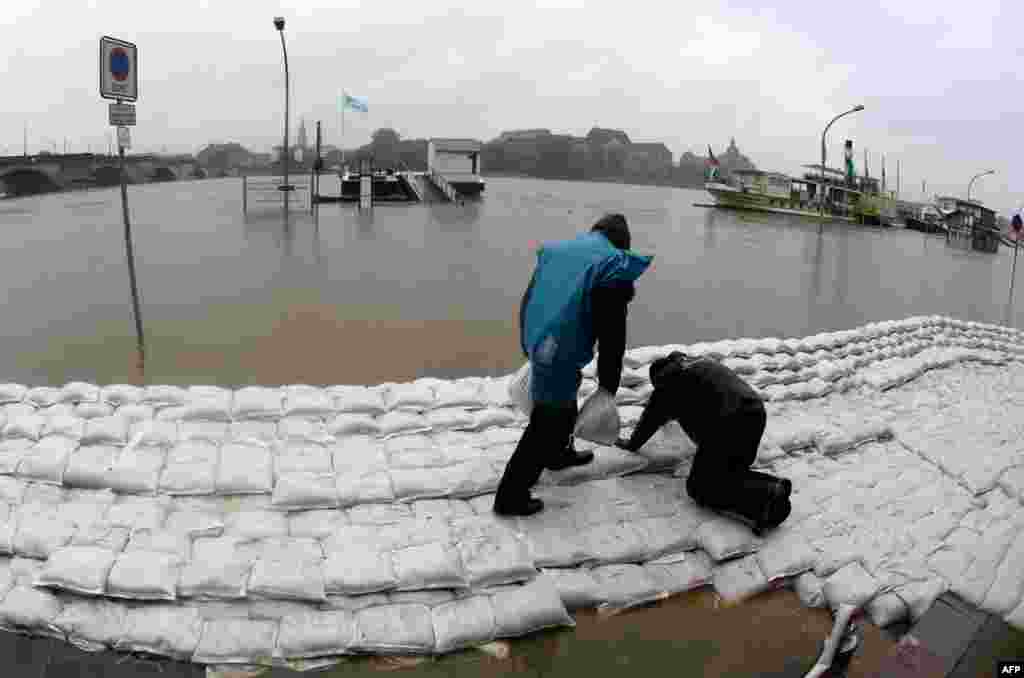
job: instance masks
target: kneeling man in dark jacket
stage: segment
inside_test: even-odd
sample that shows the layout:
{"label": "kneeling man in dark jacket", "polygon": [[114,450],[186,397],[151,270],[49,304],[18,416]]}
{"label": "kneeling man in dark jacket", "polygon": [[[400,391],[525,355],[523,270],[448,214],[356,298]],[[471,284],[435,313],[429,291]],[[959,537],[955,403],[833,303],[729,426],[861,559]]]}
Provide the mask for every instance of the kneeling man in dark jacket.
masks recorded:
{"label": "kneeling man in dark jacket", "polygon": [[761,398],[744,380],[727,367],[712,359],[688,357],[678,351],[654,361],[649,369],[654,391],[630,439],[620,439],[617,446],[636,453],[658,429],[671,419],[676,419],[698,448],[686,485],[689,496],[697,503],[713,510],[735,515],[752,524],[758,532],[778,526],[787,518],[791,510],[789,498],[792,486],[791,481],[751,470],[766,424],[766,412]]}

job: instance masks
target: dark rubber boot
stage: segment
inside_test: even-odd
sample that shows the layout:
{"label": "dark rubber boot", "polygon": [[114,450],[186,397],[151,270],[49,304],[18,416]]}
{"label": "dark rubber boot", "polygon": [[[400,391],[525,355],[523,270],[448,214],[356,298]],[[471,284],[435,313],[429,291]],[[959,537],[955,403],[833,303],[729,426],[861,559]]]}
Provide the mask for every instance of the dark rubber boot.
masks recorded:
{"label": "dark rubber boot", "polygon": [[528,496],[525,500],[514,502],[500,502],[496,499],[493,509],[494,513],[504,516],[528,516],[533,515],[543,510],[544,506],[543,501]]}

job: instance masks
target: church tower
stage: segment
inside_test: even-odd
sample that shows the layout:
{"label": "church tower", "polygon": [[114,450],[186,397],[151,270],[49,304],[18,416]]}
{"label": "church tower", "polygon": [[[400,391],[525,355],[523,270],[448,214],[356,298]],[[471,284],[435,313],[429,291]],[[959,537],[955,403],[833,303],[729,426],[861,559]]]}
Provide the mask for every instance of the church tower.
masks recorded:
{"label": "church tower", "polygon": [[300,123],[298,134],[297,147],[304,151],[308,149],[308,142],[304,119],[302,119]]}

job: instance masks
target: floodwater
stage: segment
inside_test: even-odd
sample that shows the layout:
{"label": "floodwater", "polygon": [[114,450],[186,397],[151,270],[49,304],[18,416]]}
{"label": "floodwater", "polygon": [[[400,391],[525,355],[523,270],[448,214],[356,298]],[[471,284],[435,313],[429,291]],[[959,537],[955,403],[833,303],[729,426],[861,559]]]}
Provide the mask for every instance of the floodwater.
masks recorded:
{"label": "floodwater", "polygon": [[300,207],[286,221],[278,204],[251,202],[243,216],[241,179],[131,186],[129,196],[145,351],[140,367],[118,189],[25,198],[0,203],[4,245],[0,252],[0,288],[7,290],[0,332],[0,380],[58,386],[69,381],[239,385],[366,383],[509,373],[521,365],[516,314],[534,259],[531,242],[574,236],[606,211],[621,211],[629,218],[636,250],[656,255],[654,267],[640,281],[629,321],[629,345],[685,343],[731,337],[797,336],[912,315],[942,313],[966,319],[1020,325],[1024,309],[1007,307],[1012,252],[993,255],[949,249],[941,236],[816,222],[799,218],[709,210],[692,206],[708,199],[700,190],[492,177],[481,203],[379,207],[366,214],[349,205],[323,204],[315,217]]}
{"label": "floodwater", "polygon": [[[655,254],[655,265],[641,280],[630,311],[629,345],[685,343],[731,337],[796,336],[918,314],[941,314],[1020,327],[1024,310],[1009,305],[1011,252],[995,255],[951,250],[940,236],[696,208],[708,198],[698,190],[494,177],[482,202],[459,205],[380,206],[362,214],[352,206],[322,205],[315,216],[298,208],[286,221],[279,206],[251,200],[244,216],[240,179],[130,186],[129,195],[144,342],[144,361],[137,348],[119,193],[116,189],[24,198],[0,203],[4,245],[0,252],[0,288],[7,290],[0,330],[0,381],[59,386],[68,381],[240,385],[376,383],[417,378],[506,374],[520,366],[516,312],[534,260],[532,241],[572,237],[608,210],[627,214],[637,251]],[[476,650],[418,666],[414,673],[494,675],[514,670],[529,675],[611,676],[638,670],[646,675],[799,676],[809,668],[830,625],[828,612],[804,609],[791,591],[772,592],[740,607],[719,610],[706,590],[605,620],[584,612],[575,630],[553,632],[510,644],[510,657],[497,661]],[[0,634],[0,641],[25,674],[78,675],[83,666],[108,676],[121,670],[120,655],[85,656],[73,648]],[[864,646],[848,675],[869,676],[893,642],[867,624]],[[339,666],[331,675],[363,671],[376,660]],[[197,675],[196,666],[166,665],[166,672]]]}

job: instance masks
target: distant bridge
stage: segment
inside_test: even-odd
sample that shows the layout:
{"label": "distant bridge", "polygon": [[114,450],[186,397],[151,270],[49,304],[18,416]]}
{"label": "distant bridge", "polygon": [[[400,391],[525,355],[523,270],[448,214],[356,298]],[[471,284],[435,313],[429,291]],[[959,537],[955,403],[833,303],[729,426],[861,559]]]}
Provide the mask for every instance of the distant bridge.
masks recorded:
{"label": "distant bridge", "polygon": [[[0,195],[6,194],[15,196],[50,192],[83,186],[95,186],[116,185],[120,180],[118,158],[111,156],[88,153],[78,154],[45,154],[30,156],[0,156]],[[125,163],[125,173],[130,183],[140,183],[152,180],[180,179],[191,173],[195,166],[194,161],[176,160],[147,155],[126,156]]]}

